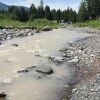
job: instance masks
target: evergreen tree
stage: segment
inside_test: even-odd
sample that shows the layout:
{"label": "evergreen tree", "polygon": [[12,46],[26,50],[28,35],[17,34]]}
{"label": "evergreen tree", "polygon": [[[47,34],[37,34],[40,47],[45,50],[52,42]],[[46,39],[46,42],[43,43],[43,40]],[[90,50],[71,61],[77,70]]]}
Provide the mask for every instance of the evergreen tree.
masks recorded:
{"label": "evergreen tree", "polygon": [[71,9],[73,8],[70,8],[69,11],[69,17],[68,22],[76,22],[77,18],[77,13],[76,12]]}
{"label": "evergreen tree", "polygon": [[37,9],[34,4],[32,4],[29,10],[29,18],[30,20],[34,20],[34,19],[38,18],[37,11]]}
{"label": "evergreen tree", "polygon": [[20,20],[20,9],[19,11],[18,7],[14,6],[10,6],[12,7],[9,7],[8,11],[10,15],[10,18],[13,20]]}
{"label": "evergreen tree", "polygon": [[19,20],[23,22],[29,21],[28,20],[28,13],[25,9],[24,7],[21,7],[19,11],[20,11],[20,13]]}
{"label": "evergreen tree", "polygon": [[51,16],[52,20],[56,20],[57,16],[56,18],[56,13],[57,13],[55,9],[51,10]]}
{"label": "evergreen tree", "polygon": [[80,7],[79,8],[78,17],[78,21],[84,21],[88,20],[89,17],[87,16],[89,16],[88,13],[86,5],[86,2],[84,1],[82,1]]}
{"label": "evergreen tree", "polygon": [[43,0],[41,0],[40,3],[40,7],[43,8],[44,8],[44,4]]}
{"label": "evergreen tree", "polygon": [[57,11],[57,17],[56,15],[57,19],[56,17],[58,23],[61,22],[62,12],[60,9],[58,10]]}
{"label": "evergreen tree", "polygon": [[45,8],[45,18],[49,20],[51,20],[52,19],[51,14],[50,7],[46,5]]}
{"label": "evergreen tree", "polygon": [[65,21],[63,22],[68,22],[69,18],[69,14],[68,10],[64,10],[62,13],[62,19]]}
{"label": "evergreen tree", "polygon": [[45,15],[44,9],[44,5],[43,0],[40,1],[40,6],[38,6],[38,18],[44,18],[44,13]]}
{"label": "evergreen tree", "polygon": [[89,17],[89,19],[94,19],[100,17],[100,0],[84,0],[85,3],[87,8],[87,13]]}

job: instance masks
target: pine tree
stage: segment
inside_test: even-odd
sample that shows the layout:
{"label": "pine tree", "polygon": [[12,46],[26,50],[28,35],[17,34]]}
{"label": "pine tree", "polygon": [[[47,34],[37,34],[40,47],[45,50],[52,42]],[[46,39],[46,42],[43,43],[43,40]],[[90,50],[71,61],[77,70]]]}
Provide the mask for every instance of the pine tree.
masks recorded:
{"label": "pine tree", "polygon": [[38,18],[44,18],[44,13],[45,15],[44,9],[44,5],[43,0],[40,1],[40,6],[38,6]]}
{"label": "pine tree", "polygon": [[50,7],[46,5],[45,8],[45,18],[51,20],[52,19],[51,14]]}
{"label": "pine tree", "polygon": [[29,21],[28,20],[28,13],[25,9],[24,7],[21,7],[19,11],[20,13],[19,20],[23,22]]}
{"label": "pine tree", "polygon": [[9,14],[10,14],[10,18],[13,20],[20,20],[20,11],[18,7],[14,6],[10,6],[8,10]]}
{"label": "pine tree", "polygon": [[89,12],[87,12],[90,19],[94,19],[100,17],[100,0],[84,0],[85,4],[86,2],[87,10]]}
{"label": "pine tree", "polygon": [[56,13],[57,13],[55,9],[51,10],[51,16],[52,20],[56,20],[57,16],[56,18]]}
{"label": "pine tree", "polygon": [[43,0],[41,0],[40,3],[40,7],[43,8],[44,8],[44,4]]}
{"label": "pine tree", "polygon": [[71,7],[69,10],[69,17],[68,22],[76,22],[77,18],[77,13],[74,11],[73,10]]}
{"label": "pine tree", "polygon": [[69,15],[68,10],[64,10],[62,13],[62,20],[63,18],[64,22],[68,22],[69,16],[68,17],[68,13]]}
{"label": "pine tree", "polygon": [[58,10],[57,11],[57,15],[56,18],[57,16],[57,21],[58,23],[61,22],[62,12],[60,9]]}
{"label": "pine tree", "polygon": [[30,20],[34,20],[34,19],[38,18],[37,11],[37,9],[34,4],[32,4],[29,10],[29,18]]}
{"label": "pine tree", "polygon": [[82,1],[80,7],[79,8],[78,17],[78,21],[84,21],[88,20],[89,16],[88,11],[86,6],[86,2],[84,1]]}

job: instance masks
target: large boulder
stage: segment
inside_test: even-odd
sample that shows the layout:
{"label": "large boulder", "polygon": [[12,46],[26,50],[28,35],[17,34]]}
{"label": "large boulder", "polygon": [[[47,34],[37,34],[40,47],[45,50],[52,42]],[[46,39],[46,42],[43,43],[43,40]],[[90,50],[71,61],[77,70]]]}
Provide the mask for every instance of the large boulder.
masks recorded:
{"label": "large boulder", "polygon": [[36,67],[36,72],[44,74],[49,74],[53,73],[53,69],[49,66],[45,65],[41,65],[41,66]]}

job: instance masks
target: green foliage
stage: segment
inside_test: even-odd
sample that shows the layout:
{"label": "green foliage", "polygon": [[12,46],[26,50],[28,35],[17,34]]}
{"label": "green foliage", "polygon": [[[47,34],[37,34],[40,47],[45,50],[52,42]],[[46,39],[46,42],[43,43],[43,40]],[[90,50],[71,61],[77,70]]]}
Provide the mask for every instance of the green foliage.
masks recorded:
{"label": "green foliage", "polygon": [[6,19],[8,20],[6,20],[2,19],[4,20],[0,20],[0,26],[6,26],[19,27],[34,27],[38,29],[40,29],[44,27],[45,26],[49,26],[53,28],[58,28],[59,26],[57,22],[55,21],[50,21],[46,19],[35,19],[34,21],[22,22],[11,20]]}
{"label": "green foliage", "polygon": [[86,27],[84,26],[89,27],[91,27],[96,28],[100,30],[100,19],[96,19],[98,20],[93,20],[89,21],[89,20],[85,22],[79,22],[73,24],[76,26],[81,26]]}
{"label": "green foliage", "polygon": [[30,21],[26,23],[30,26],[33,26],[37,28],[38,29],[40,29],[44,27],[45,26],[49,26],[53,28],[57,28],[58,27],[58,23],[55,21],[50,21],[46,19],[36,19],[32,22],[30,22]]}
{"label": "green foliage", "polygon": [[0,26],[11,26],[16,27],[21,26],[25,26],[26,24],[22,22],[12,20],[8,19],[2,19],[4,20],[0,20]]}

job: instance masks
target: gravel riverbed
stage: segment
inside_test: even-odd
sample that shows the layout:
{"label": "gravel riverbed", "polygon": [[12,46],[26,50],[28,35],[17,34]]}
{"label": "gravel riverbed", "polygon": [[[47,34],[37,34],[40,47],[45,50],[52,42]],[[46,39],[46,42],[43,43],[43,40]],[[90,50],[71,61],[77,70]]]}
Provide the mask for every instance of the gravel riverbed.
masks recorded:
{"label": "gravel riverbed", "polygon": [[[67,30],[74,31],[72,32],[77,31],[77,33],[82,34],[86,33],[90,34],[94,34],[93,35],[80,40],[74,41],[76,42],[70,41],[67,44],[67,45],[59,50],[62,54],[63,58],[72,66],[73,66],[76,72],[73,79],[69,82],[69,86],[68,91],[63,91],[66,92],[68,94],[66,99],[66,97],[62,100],[100,100],[100,30],[98,30],[90,28],[84,27],[85,28],[69,27],[71,26],[67,27]],[[0,44],[3,44],[4,41],[19,37],[20,38],[28,36],[33,35],[36,33],[35,30],[27,29],[1,29],[0,32]],[[58,58],[55,60],[55,57],[50,56],[49,58],[53,59],[55,61],[58,61]],[[18,44],[11,44],[14,46],[18,46]],[[52,71],[49,67],[50,72],[52,72]],[[63,63],[62,59],[60,59],[62,62]],[[60,37],[55,37],[58,38]],[[41,72],[40,70],[39,72]],[[65,31],[66,33],[66,30]],[[38,72],[38,69],[37,70]]]}
{"label": "gravel riverbed", "polygon": [[77,30],[79,32],[85,32],[90,34],[94,34],[94,36],[88,37],[81,40],[78,40],[73,43],[69,43],[69,47],[62,48],[60,51],[61,51],[63,56],[66,57],[68,62],[73,65],[76,69],[76,75],[74,76],[75,78],[75,84],[72,86],[74,87],[71,92],[71,93],[67,99],[63,99],[66,100],[100,100],[100,34],[99,36],[100,32],[100,31],[95,29],[87,28],[82,28],[68,27],[68,29],[73,30]]}

